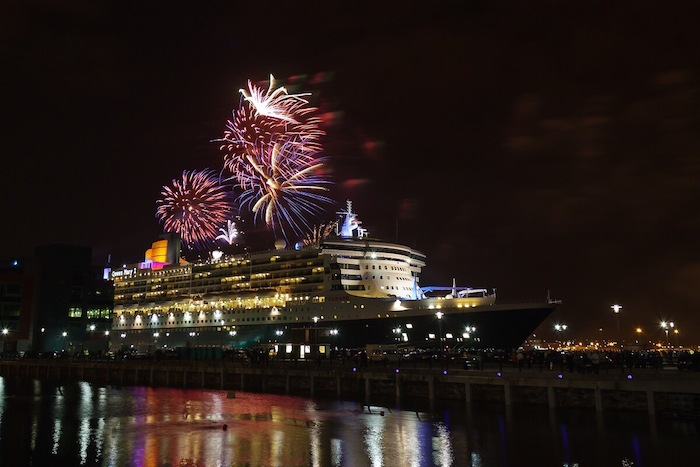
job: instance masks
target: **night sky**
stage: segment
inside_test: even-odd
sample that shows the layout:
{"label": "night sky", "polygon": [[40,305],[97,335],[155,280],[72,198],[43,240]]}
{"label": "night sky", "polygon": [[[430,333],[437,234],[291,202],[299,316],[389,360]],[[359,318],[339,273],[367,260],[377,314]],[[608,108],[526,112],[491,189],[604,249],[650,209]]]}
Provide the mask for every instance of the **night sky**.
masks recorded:
{"label": "night sky", "polygon": [[[643,327],[643,340],[660,339],[659,320],[675,320],[681,343],[700,343],[700,214],[700,32],[696,2],[593,2],[564,6],[565,2],[348,2],[333,7],[307,2],[191,2],[188,8],[164,2],[56,2],[48,1],[4,1],[0,7],[0,149],[1,256],[30,254],[37,245],[64,243],[92,246],[96,263],[135,263],[161,232],[154,210],[161,188],[186,169],[221,168],[222,158],[217,142],[247,80],[264,81],[270,75],[308,87],[326,119],[324,146],[338,204],[328,210],[327,222],[349,198],[372,236],[403,242],[426,253],[429,259],[421,280],[424,285],[457,285],[496,288],[502,300],[558,298],[564,303],[538,333],[552,339],[554,322],[568,323],[567,336],[580,339],[615,338],[615,321],[610,305],[621,303],[623,338],[634,339],[634,328]],[[259,229],[250,224],[246,234],[251,244]]]}

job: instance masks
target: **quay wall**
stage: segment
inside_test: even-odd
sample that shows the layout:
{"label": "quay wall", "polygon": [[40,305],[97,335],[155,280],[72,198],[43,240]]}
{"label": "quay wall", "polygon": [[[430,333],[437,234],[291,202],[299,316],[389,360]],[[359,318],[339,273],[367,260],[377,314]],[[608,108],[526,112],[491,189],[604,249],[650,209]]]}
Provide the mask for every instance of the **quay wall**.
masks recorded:
{"label": "quay wall", "polygon": [[467,403],[494,402],[510,405],[519,404],[543,405],[551,407],[583,407],[598,411],[611,410],[645,411],[653,415],[700,418],[700,372],[641,369],[626,371],[614,369],[596,374],[533,370],[524,371],[513,368],[486,368],[479,370],[464,370],[456,368],[427,368],[379,366],[359,367],[348,365],[317,365],[311,362],[280,362],[261,364],[189,361],[74,361],[57,359],[0,360],[0,376],[65,381],[84,381],[105,385],[135,385],[209,389],[287,394],[368,401],[373,398],[412,399],[463,401]]}

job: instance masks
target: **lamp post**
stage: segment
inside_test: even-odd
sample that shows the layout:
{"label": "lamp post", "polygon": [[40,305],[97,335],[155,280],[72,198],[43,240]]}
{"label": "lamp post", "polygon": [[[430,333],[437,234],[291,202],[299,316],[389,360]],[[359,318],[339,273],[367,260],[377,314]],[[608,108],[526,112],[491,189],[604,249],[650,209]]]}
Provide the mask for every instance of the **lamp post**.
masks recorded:
{"label": "lamp post", "polygon": [[676,327],[673,332],[675,336],[676,343],[676,347],[679,347],[678,339],[679,331]]}
{"label": "lamp post", "polygon": [[320,319],[316,316],[313,317],[314,327],[313,340],[314,348],[313,346],[314,352],[314,354],[317,360],[317,364],[320,365],[320,349],[318,343],[318,329],[317,324],[319,320]]}
{"label": "lamp post", "polygon": [[617,336],[618,347],[621,347],[620,334],[620,329],[619,316],[622,306],[618,304],[616,304],[611,306],[616,318],[616,322]]}
{"label": "lamp post", "polygon": [[637,327],[636,329],[637,337],[637,344],[639,344],[641,337],[642,332],[642,328],[641,327]]}
{"label": "lamp post", "polygon": [[675,327],[675,323],[674,322],[670,322],[662,321],[660,324],[662,329],[664,330],[666,335],[667,347],[670,347],[669,332],[670,327],[671,329]]}
{"label": "lamp post", "polygon": [[566,330],[568,326],[565,324],[555,324],[554,329],[555,327],[555,329],[559,335],[559,339],[560,347],[562,343],[563,343],[561,339],[561,334]]}
{"label": "lamp post", "polygon": [[442,324],[441,319],[442,321],[443,312],[439,311],[436,314],[438,321],[438,342],[440,347],[440,351],[439,354],[441,361],[443,356],[442,334]]}

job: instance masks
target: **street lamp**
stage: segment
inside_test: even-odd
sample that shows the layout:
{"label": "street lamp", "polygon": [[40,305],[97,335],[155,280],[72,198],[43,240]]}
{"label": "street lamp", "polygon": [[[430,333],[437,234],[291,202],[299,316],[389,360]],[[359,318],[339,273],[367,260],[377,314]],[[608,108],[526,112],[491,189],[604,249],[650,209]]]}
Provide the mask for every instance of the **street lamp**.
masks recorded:
{"label": "street lamp", "polygon": [[641,326],[636,328],[637,338],[637,344],[638,344],[641,338],[642,330]]}
{"label": "street lamp", "polygon": [[561,337],[561,333],[566,330],[568,326],[565,324],[555,324],[554,328],[558,333],[560,335],[559,337],[560,345],[562,342]]}
{"label": "street lamp", "polygon": [[678,338],[679,331],[676,327],[673,332],[674,332],[676,343],[676,347],[679,347]]}
{"label": "street lamp", "polygon": [[616,318],[617,336],[618,346],[622,347],[621,346],[620,335],[620,331],[619,314],[622,307],[621,305],[617,304],[611,306]]}
{"label": "street lamp", "polygon": [[662,329],[664,329],[666,336],[667,344],[670,348],[669,332],[670,327],[671,329],[675,327],[675,323],[674,322],[670,322],[662,321],[660,324]]}
{"label": "street lamp", "polygon": [[439,356],[441,363],[443,360],[443,354],[442,333],[442,318],[444,313],[440,311],[436,312],[436,314],[438,321],[438,334],[439,352]]}
{"label": "street lamp", "polygon": [[469,339],[476,331],[476,327],[472,326],[466,326],[465,331],[463,334],[463,338],[465,339]]}

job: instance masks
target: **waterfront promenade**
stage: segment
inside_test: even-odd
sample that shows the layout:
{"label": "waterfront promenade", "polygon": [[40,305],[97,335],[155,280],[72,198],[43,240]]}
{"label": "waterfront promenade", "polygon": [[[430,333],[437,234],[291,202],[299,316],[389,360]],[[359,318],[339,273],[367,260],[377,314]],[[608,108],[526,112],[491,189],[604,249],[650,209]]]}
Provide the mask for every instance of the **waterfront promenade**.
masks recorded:
{"label": "waterfront promenade", "polygon": [[219,389],[229,391],[234,398],[236,390],[257,392],[359,400],[381,399],[423,399],[429,401],[462,401],[468,403],[493,402],[507,405],[528,404],[556,407],[581,407],[596,410],[630,410],[679,417],[700,418],[700,371],[679,371],[676,367],[639,368],[613,367],[600,369],[596,372],[572,371],[563,366],[546,367],[534,365],[528,368],[490,362],[473,369],[464,369],[462,363],[440,364],[415,363],[358,365],[355,361],[270,361],[266,362],[171,360],[133,360],[115,361],[19,358],[0,361],[0,375],[5,377],[36,378],[59,382],[77,380],[107,385],[122,386],[132,385]]}

